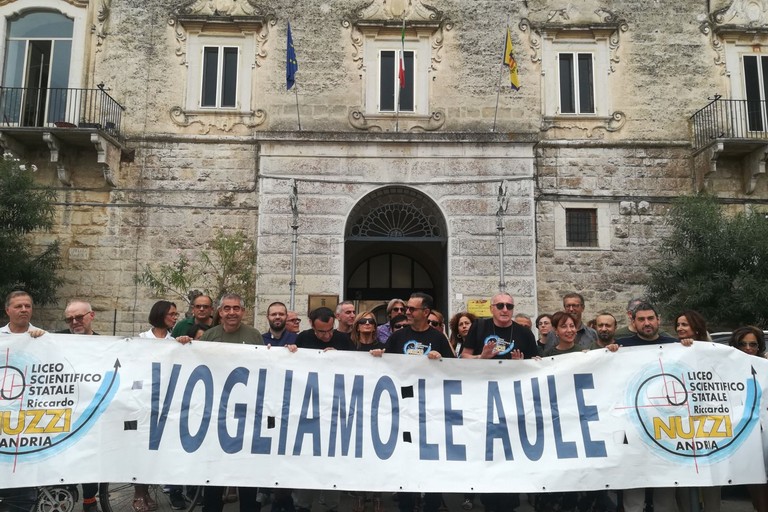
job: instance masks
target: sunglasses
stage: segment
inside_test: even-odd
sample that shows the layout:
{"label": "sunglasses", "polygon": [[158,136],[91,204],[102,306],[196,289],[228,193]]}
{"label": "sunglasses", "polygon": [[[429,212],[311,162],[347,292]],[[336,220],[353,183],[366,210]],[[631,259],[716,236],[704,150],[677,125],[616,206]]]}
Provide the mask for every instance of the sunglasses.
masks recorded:
{"label": "sunglasses", "polygon": [[514,308],[514,304],[510,303],[497,303],[493,305],[495,306],[497,310],[501,311],[505,309],[505,308],[511,312]]}
{"label": "sunglasses", "polygon": [[411,313],[417,310],[422,310],[427,308],[422,307],[418,307],[406,306],[406,311]]}
{"label": "sunglasses", "polygon": [[399,312],[403,312],[407,309],[404,307],[396,306],[394,307],[393,307],[391,311]]}
{"label": "sunglasses", "polygon": [[375,319],[369,318],[364,318],[358,321],[359,324],[371,324],[376,325],[376,323]]}
{"label": "sunglasses", "polygon": [[398,330],[403,328],[407,326],[409,324],[395,324],[393,327],[394,330]]}
{"label": "sunglasses", "polygon": [[89,313],[67,317],[63,320],[68,324],[70,324],[76,321],[77,322],[82,322],[85,317],[91,314],[91,312],[87,312]]}
{"label": "sunglasses", "polygon": [[428,322],[430,326],[435,327],[439,327],[441,323],[435,320],[429,320]]}

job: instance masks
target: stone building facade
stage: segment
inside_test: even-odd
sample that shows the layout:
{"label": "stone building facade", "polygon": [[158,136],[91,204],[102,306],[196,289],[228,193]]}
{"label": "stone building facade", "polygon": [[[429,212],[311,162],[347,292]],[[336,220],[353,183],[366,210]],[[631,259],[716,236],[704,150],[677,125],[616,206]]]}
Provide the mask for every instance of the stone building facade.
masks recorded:
{"label": "stone building facade", "polygon": [[[310,295],[333,295],[370,303],[415,289],[429,290],[447,315],[465,308],[467,300],[491,296],[503,280],[524,313],[558,310],[562,294],[577,290],[587,298],[587,315],[606,308],[620,315],[628,298],[642,293],[643,270],[665,230],[663,216],[672,198],[707,188],[738,207],[766,204],[766,116],[762,50],[768,42],[768,0],[681,1],[663,4],[627,1],[375,0],[276,0],[0,0],[4,98],[0,146],[36,166],[39,181],[57,188],[56,229],[35,239],[62,243],[64,284],[59,297],[88,297],[97,310],[97,331],[130,334],[143,331],[153,296],[133,279],[142,266],[172,261],[205,245],[217,229],[245,232],[257,242],[255,324],[264,328],[264,310],[272,300],[289,301],[292,264],[293,190],[298,214],[296,309],[304,315]],[[513,91],[501,60],[507,25],[511,32],[522,88]],[[286,90],[286,40],[289,21],[299,67],[294,90]],[[36,312],[36,324],[60,329],[61,305]],[[405,68],[405,88],[398,83],[400,54]]]}

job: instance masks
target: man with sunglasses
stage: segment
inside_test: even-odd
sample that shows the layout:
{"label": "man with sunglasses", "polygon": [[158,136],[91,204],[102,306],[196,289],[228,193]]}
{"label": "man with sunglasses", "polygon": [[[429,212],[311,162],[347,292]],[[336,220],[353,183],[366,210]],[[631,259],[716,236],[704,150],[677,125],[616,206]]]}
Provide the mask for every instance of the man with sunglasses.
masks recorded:
{"label": "man with sunglasses", "polygon": [[406,309],[406,302],[398,298],[393,298],[388,302],[386,310],[387,312],[388,321],[384,323],[377,328],[377,340],[385,344],[392,334],[391,321],[394,317],[401,315],[405,315]]}
{"label": "man with sunglasses", "polygon": [[406,315],[409,325],[392,333],[387,342],[385,349],[376,349],[369,351],[372,355],[380,357],[384,352],[388,353],[412,355],[425,355],[430,359],[451,358],[456,357],[446,337],[428,323],[429,316],[434,307],[432,297],[426,293],[416,292],[409,297],[406,308]]}
{"label": "man with sunglasses", "polygon": [[171,336],[175,338],[187,335],[191,327],[196,324],[212,325],[213,321],[212,315],[213,311],[213,301],[211,297],[202,293],[192,300],[192,315],[177,322],[172,331]]}
{"label": "man with sunglasses", "polygon": [[513,321],[514,305],[514,299],[509,293],[498,293],[491,300],[490,310],[492,317],[488,319],[479,319],[472,326],[466,338],[461,357],[465,358],[488,359],[528,359],[538,356],[535,338],[530,330]]}
{"label": "man with sunglasses", "polygon": [[[89,302],[77,299],[73,299],[68,302],[64,312],[64,320],[69,327],[66,329],[55,332],[58,334],[97,335],[99,333],[94,332],[91,325],[95,315]],[[82,483],[83,509],[84,512],[99,512],[97,498],[99,483]]]}

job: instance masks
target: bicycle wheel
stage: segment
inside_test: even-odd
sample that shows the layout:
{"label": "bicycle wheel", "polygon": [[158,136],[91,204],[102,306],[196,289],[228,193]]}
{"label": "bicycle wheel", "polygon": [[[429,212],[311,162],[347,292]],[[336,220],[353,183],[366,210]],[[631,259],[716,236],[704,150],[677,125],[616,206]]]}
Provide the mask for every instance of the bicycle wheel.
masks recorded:
{"label": "bicycle wheel", "polygon": [[[99,489],[99,494],[102,512],[135,512],[133,506],[134,494],[134,485],[130,483],[101,483]],[[185,508],[173,508],[169,495],[163,492],[163,485],[149,484],[148,489],[149,497],[156,503],[158,512],[172,512],[176,511],[191,512],[198,504],[201,493],[202,487],[194,486],[185,487],[182,493],[185,503]]]}
{"label": "bicycle wheel", "polygon": [[12,489],[0,489],[0,512],[35,512],[38,492],[37,488],[16,488]]}

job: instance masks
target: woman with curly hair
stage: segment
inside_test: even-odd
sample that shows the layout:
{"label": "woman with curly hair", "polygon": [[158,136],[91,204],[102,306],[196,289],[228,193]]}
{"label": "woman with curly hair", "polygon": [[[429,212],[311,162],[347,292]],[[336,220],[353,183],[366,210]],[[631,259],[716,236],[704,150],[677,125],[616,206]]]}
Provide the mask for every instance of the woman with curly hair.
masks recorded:
{"label": "woman with curly hair", "polygon": [[457,357],[459,357],[464,340],[468,333],[470,328],[477,318],[474,314],[464,311],[456,313],[449,321],[450,335],[449,341]]}

